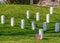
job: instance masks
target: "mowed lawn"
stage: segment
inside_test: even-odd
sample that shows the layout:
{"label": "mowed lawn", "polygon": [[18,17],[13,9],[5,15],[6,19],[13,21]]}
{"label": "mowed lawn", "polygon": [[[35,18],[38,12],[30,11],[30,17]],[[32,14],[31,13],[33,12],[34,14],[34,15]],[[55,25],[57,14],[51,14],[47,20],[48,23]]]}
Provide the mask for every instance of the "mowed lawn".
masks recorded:
{"label": "mowed lawn", "polygon": [[[0,18],[1,16],[1,15],[5,15],[5,24],[2,25],[0,22],[0,43],[59,43],[60,41],[60,32],[57,33],[53,30],[55,30],[55,24],[56,22],[60,23],[60,8],[55,7],[54,10],[54,14],[50,15],[50,23],[47,24],[47,28],[48,30],[44,32],[44,39],[42,40],[37,40],[35,37],[35,36],[38,32],[39,29],[42,29],[43,22],[47,21],[46,20],[46,15],[49,14],[49,7],[33,6],[29,5],[12,5],[14,4],[10,5],[12,4],[8,5],[10,4],[6,5],[1,4],[0,7]],[[10,26],[10,21],[11,17],[14,17],[15,22],[15,26],[13,27]],[[21,19],[24,19],[25,21],[25,29],[21,29],[20,25],[21,23]],[[33,21],[36,21],[36,29],[37,30],[32,30],[31,25],[32,20]],[[36,20],[36,12],[39,12],[40,14],[40,21],[37,21]],[[26,11],[29,10],[30,10],[30,19],[27,19],[26,16]],[[1,17],[0,20],[1,22]]]}

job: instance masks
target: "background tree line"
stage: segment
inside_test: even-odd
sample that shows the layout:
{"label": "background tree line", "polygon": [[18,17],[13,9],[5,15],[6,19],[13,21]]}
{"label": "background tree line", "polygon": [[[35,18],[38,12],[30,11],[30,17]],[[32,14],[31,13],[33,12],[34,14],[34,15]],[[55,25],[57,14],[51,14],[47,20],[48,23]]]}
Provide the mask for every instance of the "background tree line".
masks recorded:
{"label": "background tree line", "polygon": [[[6,3],[9,4],[30,4],[30,0],[6,0]],[[40,1],[38,0],[33,0],[33,3],[36,4]]]}
{"label": "background tree line", "polygon": [[6,3],[9,4],[29,4],[29,0],[6,0]]}

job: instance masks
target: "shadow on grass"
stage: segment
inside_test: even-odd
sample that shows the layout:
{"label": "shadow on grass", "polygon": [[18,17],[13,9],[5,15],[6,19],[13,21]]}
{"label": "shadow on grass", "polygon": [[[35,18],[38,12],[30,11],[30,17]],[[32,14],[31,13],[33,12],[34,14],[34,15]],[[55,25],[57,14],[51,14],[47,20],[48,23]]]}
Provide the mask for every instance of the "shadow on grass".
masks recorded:
{"label": "shadow on grass", "polygon": [[5,32],[0,32],[0,36],[16,36],[20,35],[27,36],[33,36],[37,33],[33,31],[29,32],[30,31],[22,31],[20,32],[15,32],[12,33],[10,32],[11,33],[7,32],[3,33]]}

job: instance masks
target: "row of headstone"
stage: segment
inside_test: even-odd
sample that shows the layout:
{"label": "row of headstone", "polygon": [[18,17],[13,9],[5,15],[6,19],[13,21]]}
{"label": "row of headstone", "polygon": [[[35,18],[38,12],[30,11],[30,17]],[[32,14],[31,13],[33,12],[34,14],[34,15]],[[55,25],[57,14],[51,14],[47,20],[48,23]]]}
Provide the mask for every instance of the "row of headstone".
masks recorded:
{"label": "row of headstone", "polygon": [[[50,13],[49,15],[48,13],[46,16],[46,22],[49,23],[50,21],[50,14],[51,14],[53,14],[54,13],[53,8],[54,7],[50,7]],[[39,21],[40,19],[40,15],[38,11],[36,14],[36,21]],[[31,11],[27,10],[26,17],[28,20],[30,17],[30,12]]]}
{"label": "row of headstone", "polygon": [[[21,21],[21,28],[24,29],[25,27],[25,22],[23,18]],[[3,15],[1,17],[1,24],[4,24],[5,22],[4,18],[6,17]],[[32,23],[32,30],[35,30],[36,25],[34,20]],[[14,26],[14,18],[12,16],[11,21],[11,26]],[[43,29],[46,30],[46,23],[43,24]]]}
{"label": "row of headstone", "polygon": [[[25,27],[25,20],[23,18],[21,21],[21,28],[24,29]],[[35,21],[32,21],[32,30],[35,30],[36,29],[36,25]]]}
{"label": "row of headstone", "polygon": [[[55,23],[55,32],[59,32],[60,31],[59,24],[60,23]],[[47,23],[45,21],[43,24],[43,31],[47,31]]]}
{"label": "row of headstone", "polygon": [[[3,14],[1,17],[1,24],[4,24],[5,22],[5,16]],[[12,16],[11,21],[11,26],[14,26],[14,18]]]}
{"label": "row of headstone", "polygon": [[[25,20],[23,18],[21,21],[21,28],[24,29],[25,27]],[[5,22],[5,16],[3,14],[1,17],[1,24],[4,24]],[[33,22],[32,20],[32,30],[35,30],[36,25],[34,20]],[[11,25],[13,28],[14,24],[14,18],[12,16],[11,21]]]}
{"label": "row of headstone", "polygon": [[[23,18],[21,21],[21,28],[24,29],[25,27],[25,22]],[[59,23],[56,23],[55,26],[55,32],[59,32]],[[32,21],[32,30],[35,30],[36,28],[36,22],[34,21]],[[5,17],[3,14],[1,17],[1,24],[4,24],[5,23],[5,19],[4,21]],[[46,31],[47,29],[47,23],[45,21],[43,24],[43,30]],[[11,21],[11,25],[13,28],[14,24],[14,18],[12,16]],[[47,17],[48,19],[50,18],[48,17]],[[48,21],[47,21],[48,23],[50,22]],[[47,14],[47,16],[48,16],[48,15]]]}
{"label": "row of headstone", "polygon": [[[36,21],[39,21],[40,19],[40,15],[38,11],[36,14]],[[47,14],[46,17],[46,22],[49,23],[50,21],[50,14]],[[30,17],[30,13],[28,9],[27,12],[26,18],[29,19]]]}
{"label": "row of headstone", "polygon": [[[36,14],[36,21],[39,21],[40,19],[40,15],[38,11]],[[30,11],[28,9],[26,13],[26,18],[29,19],[30,17]]]}

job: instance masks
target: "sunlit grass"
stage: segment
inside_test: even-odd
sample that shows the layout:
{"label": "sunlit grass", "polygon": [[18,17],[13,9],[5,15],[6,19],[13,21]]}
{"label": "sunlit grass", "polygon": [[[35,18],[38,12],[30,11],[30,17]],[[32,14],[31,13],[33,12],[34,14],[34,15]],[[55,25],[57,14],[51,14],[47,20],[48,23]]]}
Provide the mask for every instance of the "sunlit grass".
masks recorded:
{"label": "sunlit grass", "polygon": [[[2,5],[4,4],[0,5],[0,16],[3,15],[5,15],[5,24],[2,25],[0,22],[0,42],[3,43],[59,43],[60,39],[59,35],[60,37],[60,33],[55,33],[54,31],[54,27],[56,26],[54,26],[56,22],[59,22],[60,24],[60,9],[59,11],[60,8],[54,8],[54,14],[50,15],[50,23],[46,25],[48,26],[47,29],[48,27],[48,31],[44,32],[44,39],[42,40],[36,40],[35,38],[35,34],[39,32],[37,31],[41,28],[42,28],[43,21],[44,23],[46,20],[46,14],[50,13],[49,12],[49,7],[43,7],[39,6],[41,7],[37,6],[25,5]],[[24,19],[25,21],[25,25],[26,25],[25,29],[22,30],[20,26],[21,22],[20,23],[21,19]],[[10,26],[10,18],[13,17],[15,18],[15,26],[13,27]],[[36,30],[33,31],[31,28],[31,23],[32,21],[36,21]],[[41,19],[40,17],[40,21],[37,22],[35,19],[36,12],[39,12],[40,14]],[[26,19],[26,11],[29,10],[30,10],[30,19]]]}

